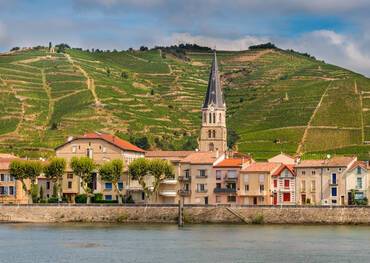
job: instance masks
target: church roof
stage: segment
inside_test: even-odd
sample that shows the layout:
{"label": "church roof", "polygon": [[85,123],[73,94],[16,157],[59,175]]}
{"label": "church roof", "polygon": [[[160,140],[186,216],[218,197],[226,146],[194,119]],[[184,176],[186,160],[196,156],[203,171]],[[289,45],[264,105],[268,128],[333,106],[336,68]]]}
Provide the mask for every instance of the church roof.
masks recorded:
{"label": "church roof", "polygon": [[207,108],[211,105],[213,104],[215,108],[223,108],[225,107],[224,100],[221,88],[221,83],[219,74],[218,69],[218,65],[217,61],[216,52],[214,52],[214,56],[211,69],[206,96],[204,101],[203,108]]}

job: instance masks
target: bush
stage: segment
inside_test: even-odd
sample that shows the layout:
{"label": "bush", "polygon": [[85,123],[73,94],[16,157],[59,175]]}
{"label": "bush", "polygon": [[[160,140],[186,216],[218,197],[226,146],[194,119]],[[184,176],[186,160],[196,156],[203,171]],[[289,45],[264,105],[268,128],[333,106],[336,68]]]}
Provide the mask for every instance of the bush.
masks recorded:
{"label": "bush", "polygon": [[85,194],[78,194],[80,195],[76,195],[75,200],[76,203],[86,203],[87,201],[87,195]]}
{"label": "bush", "polygon": [[97,193],[93,195],[95,196],[92,198],[92,202],[95,203],[102,201],[103,201],[103,194],[101,193]]}
{"label": "bush", "polygon": [[49,203],[58,203],[58,197],[51,197],[46,201]]}
{"label": "bush", "polygon": [[254,224],[263,224],[264,222],[264,216],[261,214],[257,214],[251,219],[251,223]]}

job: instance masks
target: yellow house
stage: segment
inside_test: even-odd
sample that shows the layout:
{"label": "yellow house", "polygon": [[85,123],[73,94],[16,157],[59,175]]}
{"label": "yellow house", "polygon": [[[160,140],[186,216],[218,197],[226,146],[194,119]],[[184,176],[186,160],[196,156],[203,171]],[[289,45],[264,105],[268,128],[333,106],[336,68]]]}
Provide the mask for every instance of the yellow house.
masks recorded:
{"label": "yellow house", "polygon": [[[68,165],[66,173],[63,178],[62,187],[63,193],[70,202],[74,202],[75,195],[83,193],[83,190],[80,185],[80,179],[73,174],[71,169],[69,166],[72,157],[79,157],[86,156],[94,160],[98,165],[111,160],[118,159],[123,160],[126,168],[134,160],[138,158],[144,157],[145,151],[134,145],[113,135],[101,133],[90,133],[76,137],[69,137],[67,141],[55,149],[57,157],[65,158]],[[102,193],[104,200],[117,200],[118,194],[111,182],[103,181],[101,180],[97,171],[95,171],[93,175],[93,180],[90,186],[94,191],[94,193]],[[125,193],[130,192],[130,181],[126,172],[119,182],[119,188]],[[134,199],[141,199],[141,193],[132,192]]]}

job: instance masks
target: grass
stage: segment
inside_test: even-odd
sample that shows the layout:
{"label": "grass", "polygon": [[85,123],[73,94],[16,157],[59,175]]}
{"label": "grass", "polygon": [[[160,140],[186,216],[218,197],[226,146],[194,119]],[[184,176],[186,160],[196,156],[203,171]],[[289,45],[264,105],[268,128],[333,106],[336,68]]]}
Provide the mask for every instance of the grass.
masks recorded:
{"label": "grass", "polygon": [[[197,138],[200,126],[200,111],[207,85],[212,53],[208,52],[188,52],[189,63],[167,54],[164,59],[158,50],[139,52],[88,52],[69,48],[68,52],[73,63],[63,54],[53,54],[45,50],[28,50],[0,56],[0,136],[17,131],[12,138],[3,137],[0,150],[13,151],[25,155],[34,155],[34,149],[42,149],[39,154],[50,154],[52,148],[61,143],[70,135],[77,135],[85,132],[101,130],[120,134],[127,138],[131,136],[148,136],[154,148],[154,140],[160,140],[166,149],[182,149],[189,136]],[[256,51],[225,52],[217,52],[227,107],[227,126],[236,131],[240,138],[236,144],[239,151],[253,154],[255,159],[266,159],[282,151],[292,154],[296,152],[305,130],[321,98],[322,102],[311,122],[304,145],[305,156],[332,153],[352,154],[357,153],[366,158],[370,146],[362,142],[362,128],[364,132],[364,141],[370,141],[370,80],[356,73],[293,53],[282,51],[269,51],[262,55]],[[103,107],[96,107],[92,91],[88,87],[85,72],[93,81],[96,95]],[[51,129],[52,123],[57,123],[57,129]]]}

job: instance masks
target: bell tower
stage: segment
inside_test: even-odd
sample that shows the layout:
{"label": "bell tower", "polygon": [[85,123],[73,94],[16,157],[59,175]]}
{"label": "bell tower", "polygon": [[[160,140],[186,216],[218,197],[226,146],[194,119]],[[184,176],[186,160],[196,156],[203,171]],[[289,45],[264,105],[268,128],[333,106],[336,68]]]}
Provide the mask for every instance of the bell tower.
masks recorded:
{"label": "bell tower", "polygon": [[214,52],[213,60],[206,95],[202,109],[202,123],[200,135],[199,146],[200,151],[214,151],[225,152],[227,149],[227,140],[226,117],[226,108],[221,87],[221,83],[219,74],[217,61],[216,52]]}

